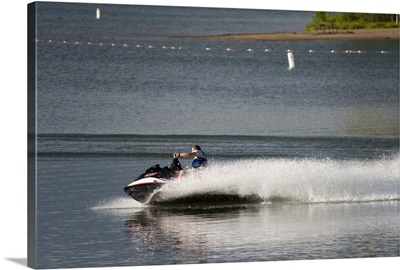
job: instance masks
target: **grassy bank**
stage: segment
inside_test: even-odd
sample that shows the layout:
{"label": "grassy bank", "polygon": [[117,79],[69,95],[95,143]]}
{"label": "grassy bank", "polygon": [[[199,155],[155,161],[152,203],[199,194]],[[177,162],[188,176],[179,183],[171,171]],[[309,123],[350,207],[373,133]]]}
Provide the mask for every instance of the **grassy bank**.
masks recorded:
{"label": "grassy bank", "polygon": [[333,32],[328,31],[322,32],[295,32],[273,33],[231,34],[225,34],[210,36],[186,37],[189,38],[197,38],[215,40],[226,40],[249,41],[294,41],[317,40],[399,40],[400,28],[391,28],[389,29],[366,29],[344,30],[340,30]]}

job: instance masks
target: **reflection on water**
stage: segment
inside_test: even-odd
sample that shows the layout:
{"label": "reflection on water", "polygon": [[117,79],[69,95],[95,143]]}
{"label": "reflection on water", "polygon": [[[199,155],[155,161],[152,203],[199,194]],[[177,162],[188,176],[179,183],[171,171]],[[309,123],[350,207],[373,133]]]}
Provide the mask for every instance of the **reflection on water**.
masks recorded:
{"label": "reflection on water", "polygon": [[[173,260],[172,263],[206,263],[209,255],[207,251],[216,244],[215,241],[217,238],[212,239],[210,236],[215,233],[215,228],[220,233],[217,224],[223,220],[227,221],[232,220],[240,216],[241,210],[244,206],[236,206],[232,207],[212,208],[189,208],[185,209],[173,208],[146,208],[138,212],[125,221],[126,230],[135,248],[139,239],[146,247],[147,256],[157,256],[157,252],[169,252]],[[214,224],[215,219],[220,221]]]}
{"label": "reflection on water", "polygon": [[390,136],[399,137],[399,108],[397,107],[391,108],[393,107],[386,108],[372,107],[370,108],[353,108],[345,111],[345,118],[343,122],[343,130],[346,134],[351,135],[374,136]]}
{"label": "reflection on water", "polygon": [[278,260],[339,258],[387,256],[397,256],[399,251],[399,237],[396,233],[398,200],[393,202],[356,204],[281,204],[239,205],[203,208],[172,208],[150,207],[128,215],[125,221],[125,227],[135,253],[141,254],[138,260],[145,264],[151,261],[156,264],[165,263],[156,259],[160,257],[169,257],[169,264],[184,263],[228,262]]}

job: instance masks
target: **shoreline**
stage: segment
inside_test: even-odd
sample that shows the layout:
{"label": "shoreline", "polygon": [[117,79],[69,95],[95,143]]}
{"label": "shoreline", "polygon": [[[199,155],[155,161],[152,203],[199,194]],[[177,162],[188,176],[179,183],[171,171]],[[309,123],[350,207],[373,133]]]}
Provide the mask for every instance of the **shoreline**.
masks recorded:
{"label": "shoreline", "polygon": [[178,38],[191,38],[198,39],[221,40],[253,41],[295,41],[318,40],[395,40],[399,40],[399,36],[400,28],[391,28],[389,29],[367,29],[345,30],[318,32],[286,32],[243,34],[227,34],[204,36],[197,36],[175,37]]}

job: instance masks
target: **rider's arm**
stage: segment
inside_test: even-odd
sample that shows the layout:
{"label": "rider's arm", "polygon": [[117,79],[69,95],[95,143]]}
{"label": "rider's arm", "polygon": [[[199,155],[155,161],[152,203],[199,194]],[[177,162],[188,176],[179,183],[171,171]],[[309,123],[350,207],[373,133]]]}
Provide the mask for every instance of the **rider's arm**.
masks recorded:
{"label": "rider's arm", "polygon": [[180,153],[177,153],[177,157],[185,157],[183,158],[188,157],[192,157],[196,156],[196,153],[194,152],[184,152]]}

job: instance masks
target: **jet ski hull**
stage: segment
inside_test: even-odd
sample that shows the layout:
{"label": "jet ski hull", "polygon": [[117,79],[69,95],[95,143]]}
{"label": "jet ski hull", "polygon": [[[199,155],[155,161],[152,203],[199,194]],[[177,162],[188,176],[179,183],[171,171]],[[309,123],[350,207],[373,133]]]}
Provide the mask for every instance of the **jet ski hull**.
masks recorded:
{"label": "jet ski hull", "polygon": [[150,177],[139,180],[137,180],[129,184],[125,187],[124,188],[125,193],[132,197],[135,200],[141,203],[146,204],[150,201],[153,196],[161,187],[165,185],[167,181],[166,180]]}
{"label": "jet ski hull", "polygon": [[175,179],[179,174],[182,169],[181,165],[178,159],[174,158],[169,168],[168,166],[162,168],[157,164],[149,168],[132,182],[124,187],[124,192],[130,196],[135,200],[141,203],[145,204],[149,203],[151,199],[158,190],[165,184],[170,180]]}

